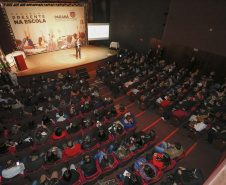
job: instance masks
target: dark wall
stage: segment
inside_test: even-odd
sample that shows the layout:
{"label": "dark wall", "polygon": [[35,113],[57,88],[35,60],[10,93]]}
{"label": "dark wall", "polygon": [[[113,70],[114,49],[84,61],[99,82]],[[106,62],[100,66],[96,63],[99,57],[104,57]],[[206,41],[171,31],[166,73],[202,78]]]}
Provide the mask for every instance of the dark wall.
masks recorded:
{"label": "dark wall", "polygon": [[[191,47],[214,53],[220,55],[226,56],[226,8],[226,0],[172,0],[170,7],[169,13],[165,30],[163,37],[163,41]],[[212,27],[212,31],[210,30]]]}
{"label": "dark wall", "polygon": [[170,4],[171,0],[111,0],[110,8],[111,7],[110,14],[111,12],[110,19],[110,37],[111,41],[116,41],[120,43],[120,47],[130,49],[141,52],[149,50],[150,42],[151,38],[156,38],[161,39],[164,31],[164,25],[166,22],[167,14]]}

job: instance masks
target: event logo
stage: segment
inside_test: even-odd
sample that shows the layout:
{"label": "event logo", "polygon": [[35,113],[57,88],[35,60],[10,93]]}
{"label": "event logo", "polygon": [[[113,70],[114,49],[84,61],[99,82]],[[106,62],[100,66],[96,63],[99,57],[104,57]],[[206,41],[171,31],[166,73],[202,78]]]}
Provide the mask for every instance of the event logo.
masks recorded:
{"label": "event logo", "polygon": [[74,13],[76,12],[70,12],[70,16],[73,18],[74,18],[76,14]]}

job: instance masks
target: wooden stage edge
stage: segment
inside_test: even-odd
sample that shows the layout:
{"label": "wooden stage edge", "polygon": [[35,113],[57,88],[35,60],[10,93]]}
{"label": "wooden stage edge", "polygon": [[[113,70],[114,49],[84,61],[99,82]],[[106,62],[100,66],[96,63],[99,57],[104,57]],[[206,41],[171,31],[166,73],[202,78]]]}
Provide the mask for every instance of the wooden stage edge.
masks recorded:
{"label": "wooden stage edge", "polygon": [[117,51],[104,46],[83,46],[82,49],[81,55],[81,59],[76,59],[75,54],[75,49],[73,48],[55,51],[39,54],[29,56],[25,59],[28,69],[23,71],[19,71],[18,73],[18,77],[23,79],[27,77],[31,79],[31,76],[38,76],[43,75],[46,77],[55,77],[59,72],[63,74],[65,74],[68,69],[73,75],[75,70],[76,69],[82,67],[86,68],[88,72],[95,70],[96,70],[98,65],[104,65],[107,61],[115,59],[117,56]]}

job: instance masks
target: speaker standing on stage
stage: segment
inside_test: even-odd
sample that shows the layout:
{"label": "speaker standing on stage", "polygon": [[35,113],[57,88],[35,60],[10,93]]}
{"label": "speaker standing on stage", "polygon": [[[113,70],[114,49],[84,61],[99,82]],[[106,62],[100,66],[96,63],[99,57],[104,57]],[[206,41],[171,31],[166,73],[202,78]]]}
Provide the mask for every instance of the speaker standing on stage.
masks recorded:
{"label": "speaker standing on stage", "polygon": [[76,59],[78,58],[78,54],[80,59],[81,59],[81,42],[78,38],[75,45],[76,49]]}

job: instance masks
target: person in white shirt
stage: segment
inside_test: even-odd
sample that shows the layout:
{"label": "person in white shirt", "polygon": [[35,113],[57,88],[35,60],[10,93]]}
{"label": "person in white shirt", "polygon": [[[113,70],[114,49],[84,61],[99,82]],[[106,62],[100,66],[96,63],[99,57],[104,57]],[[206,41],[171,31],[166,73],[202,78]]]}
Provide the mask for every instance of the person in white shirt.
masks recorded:
{"label": "person in white shirt", "polygon": [[7,168],[2,171],[2,176],[3,178],[7,178],[7,179],[15,177],[17,175],[22,174],[23,176],[25,167],[23,163],[16,162],[18,163],[16,164],[11,160],[10,159],[7,163]]}

